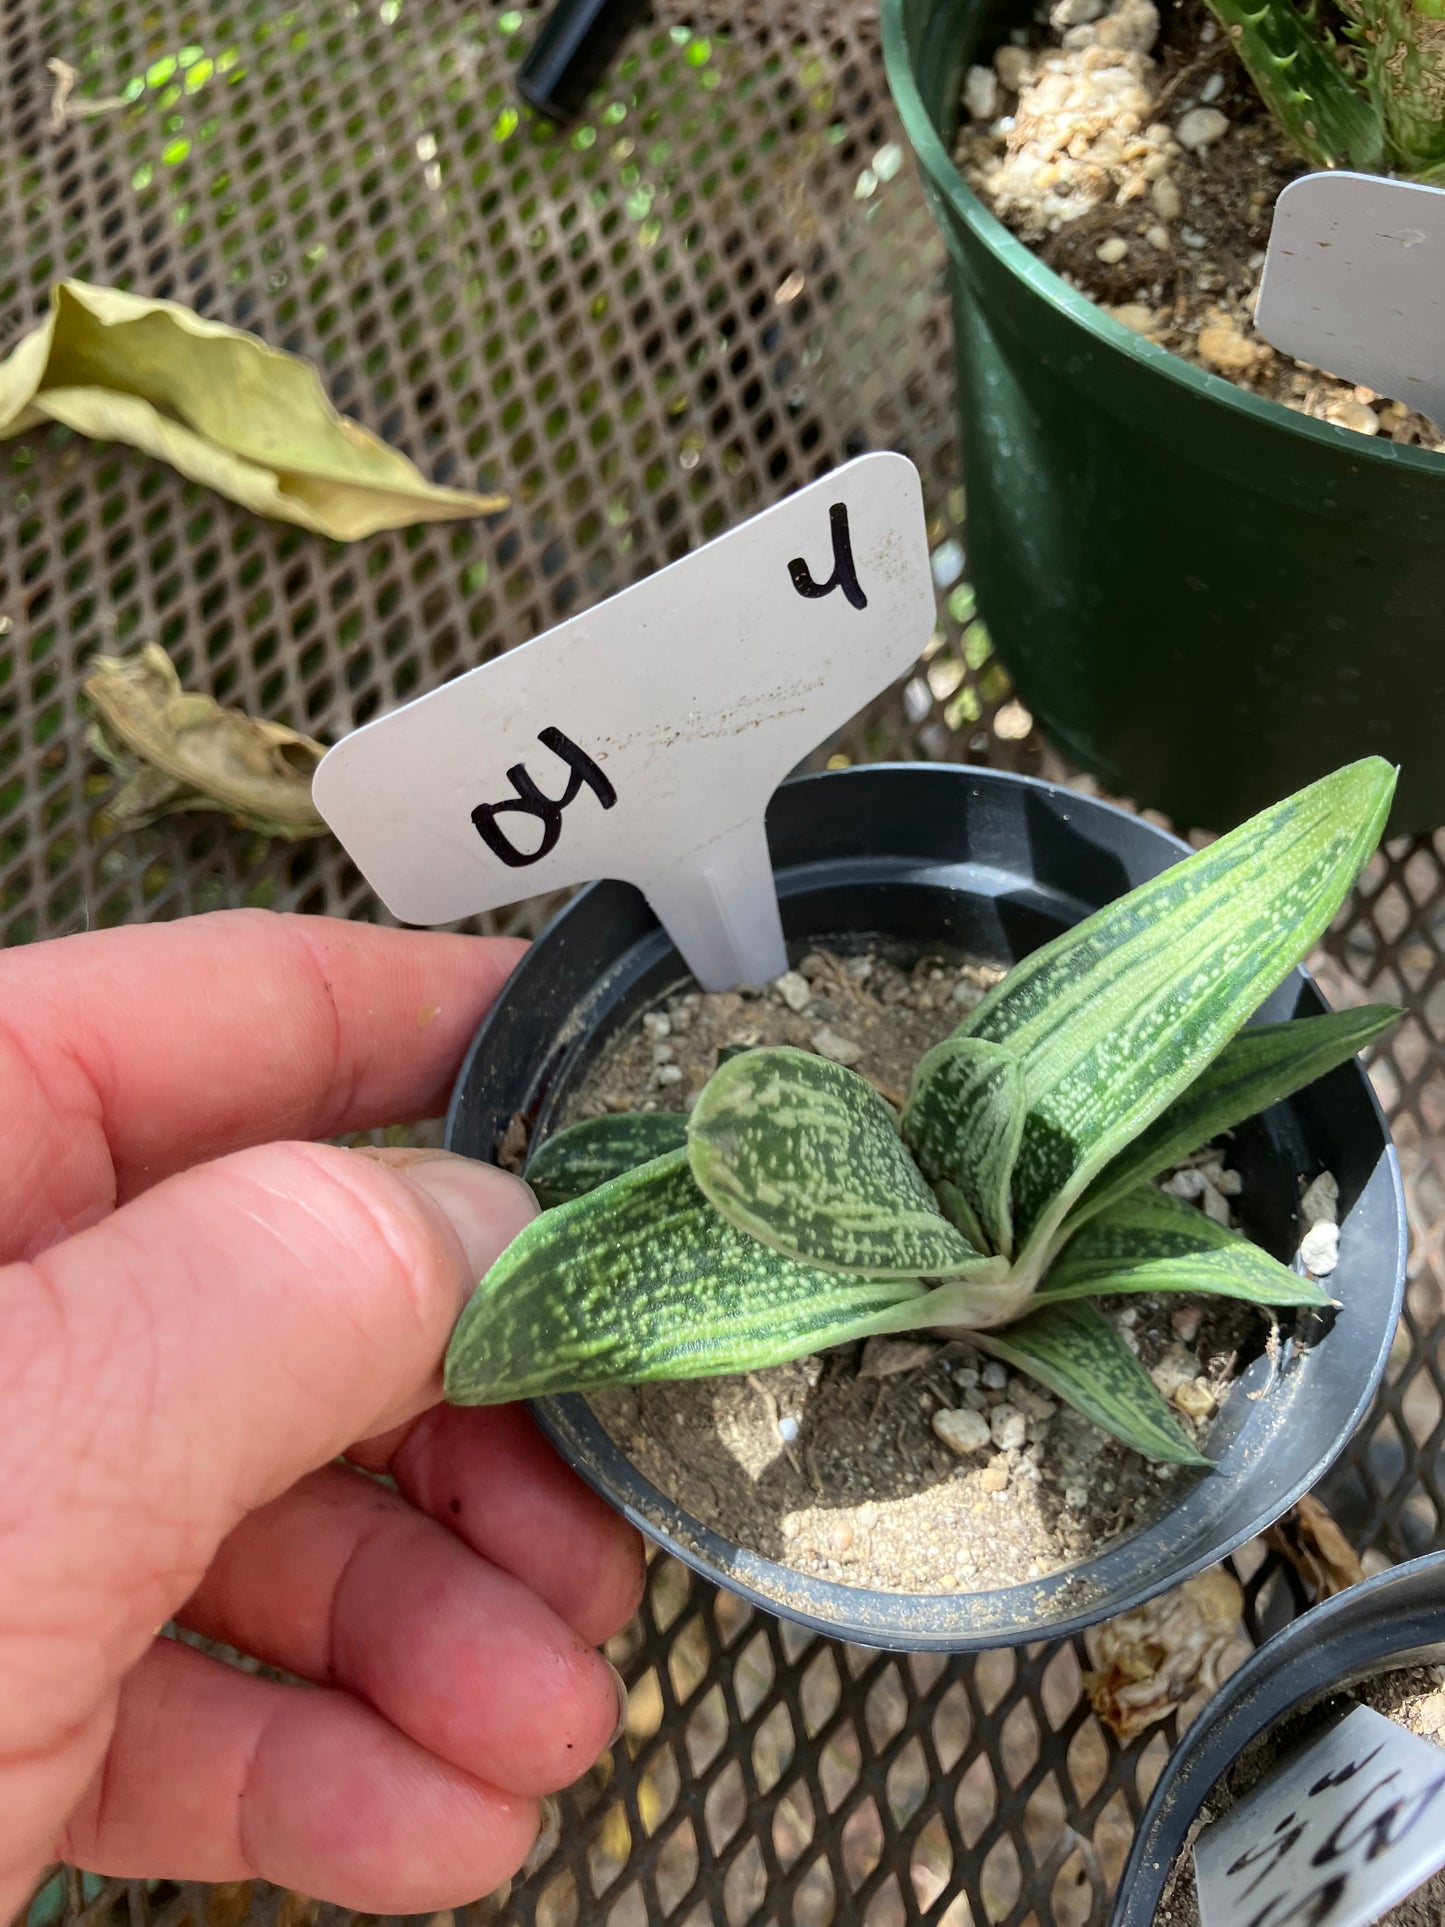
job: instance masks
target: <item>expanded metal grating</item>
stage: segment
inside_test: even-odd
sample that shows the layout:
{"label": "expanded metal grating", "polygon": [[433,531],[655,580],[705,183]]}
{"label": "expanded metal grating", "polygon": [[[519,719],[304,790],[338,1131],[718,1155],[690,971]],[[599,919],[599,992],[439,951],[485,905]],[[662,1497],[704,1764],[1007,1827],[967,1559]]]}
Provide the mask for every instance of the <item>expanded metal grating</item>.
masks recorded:
{"label": "expanded metal grating", "polygon": [[[0,130],[0,328],[7,338],[41,310],[50,280],[68,274],[176,298],[315,359],[336,401],[444,481],[509,488],[515,502],[499,517],[339,546],[248,516],[140,458],[49,432],[0,446],[0,928],[6,942],[244,902],[366,918],[381,912],[330,842],[285,847],[204,818],[116,836],[98,820],[107,779],[86,752],[79,681],[88,657],[160,641],[193,686],[328,738],[614,592],[848,456],[879,445],[904,449],[923,470],[939,602],[939,630],[919,671],[829,748],[843,758],[921,755],[1054,769],[973,619],[965,572],[942,257],[885,92],[874,20],[847,5],[689,7],[639,30],[584,126],[560,136],[519,115],[511,74],[536,25],[533,13],[438,0],[274,1],[9,0]],[[828,1924],[1073,1927],[1099,1921],[1171,1733],[1118,1748],[1089,1711],[1072,1642],[960,1661],[869,1655],[785,1628],[658,1560],[644,1611],[619,1645],[634,1697],[629,1739],[566,1800],[560,1848],[508,1897],[467,1911],[527,1927],[824,1927]],[[1379,1563],[1441,1544],[1445,1239],[1445,838],[1396,844],[1375,863],[1326,948],[1326,987],[1337,1002],[1393,996],[1411,1011],[1375,1064],[1406,1167],[1414,1239],[1408,1309],[1381,1402],[1324,1496]],[[67,1873],[46,1886],[32,1917],[167,1927],[305,1926],[336,1911],[262,1888],[175,1889]],[[1247,1560],[1252,1615],[1267,1626],[1302,1603],[1286,1573]],[[79,70],[76,99],[124,104],[50,132],[52,57]],[[535,903],[500,921],[530,931]]]}

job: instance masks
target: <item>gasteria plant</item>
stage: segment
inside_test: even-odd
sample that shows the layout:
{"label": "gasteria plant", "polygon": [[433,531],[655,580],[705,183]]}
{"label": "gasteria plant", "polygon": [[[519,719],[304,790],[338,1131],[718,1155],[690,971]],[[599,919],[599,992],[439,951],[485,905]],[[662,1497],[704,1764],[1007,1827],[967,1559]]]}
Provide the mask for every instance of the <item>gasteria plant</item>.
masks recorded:
{"label": "gasteria plant", "polygon": [[1285,0],[1209,0],[1271,114],[1300,156],[1315,167],[1344,167],[1366,172],[1398,174],[1425,182],[1445,183],[1445,0]]}
{"label": "gasteria plant", "polygon": [[1191,1152],[1351,1057],[1400,1015],[1385,1005],[1242,1029],[1325,928],[1379,838],[1395,783],[1388,764],[1368,758],[1321,780],[1133,891],[1018,963],[950,1036],[919,1060],[901,1116],[861,1076],[803,1050],[764,1047],[730,1054],[707,1081],[691,1114],[611,1116],[576,1124],[540,1145],[527,1170],[545,1208],[485,1275],[457,1326],[446,1359],[446,1396],[463,1404],[758,1369],[866,1335],[924,1328],[966,1330],[974,1343],[1043,1383],[1109,1432],[1153,1459],[1203,1464],[1148,1376],[1093,1299],[1126,1292],[1214,1292],[1266,1306],[1325,1306],[1324,1289],[1151,1182]]}

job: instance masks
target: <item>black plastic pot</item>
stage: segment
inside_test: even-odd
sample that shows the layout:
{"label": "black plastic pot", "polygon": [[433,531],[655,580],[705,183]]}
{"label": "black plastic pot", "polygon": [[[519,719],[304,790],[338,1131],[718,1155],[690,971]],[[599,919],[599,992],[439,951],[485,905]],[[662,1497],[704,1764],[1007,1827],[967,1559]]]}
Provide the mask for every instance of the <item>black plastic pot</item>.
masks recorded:
{"label": "black plastic pot", "polygon": [[1264,1644],[1205,1706],[1170,1757],[1141,1820],[1116,1899],[1110,1927],[1150,1927],[1172,1867],[1185,1846],[1189,1831],[1215,1784],[1248,1745],[1286,1715],[1329,1692],[1344,1689],[1382,1671],[1445,1660],[1445,1554],[1435,1553],[1389,1570],[1321,1604]]}
{"label": "black plastic pot", "polygon": [[[580,1396],[539,1401],[534,1415],[566,1460],[648,1534],[711,1579],[801,1623],[865,1644],[964,1651],[1065,1633],[1136,1605],[1216,1560],[1273,1520],[1318,1479],[1354,1430],[1382,1373],[1398,1314],[1407,1234],[1398,1169],[1385,1124],[1363,1072],[1347,1064],[1237,1139],[1256,1236],[1286,1258],[1291,1250],[1298,1177],[1330,1168],[1341,1183],[1343,1217],[1339,1274],[1346,1306],[1332,1324],[1306,1313],[1280,1379],[1257,1401],[1270,1376],[1265,1358],[1254,1359],[1216,1424],[1209,1445],[1219,1471],[1177,1481],[1178,1502],[1166,1517],[1091,1561],[1047,1579],[985,1593],[921,1596],[872,1592],[804,1576],[728,1541],[659,1492],[612,1442]],[[981,770],[912,765],[877,766],[798,779],[777,792],[767,819],[785,931],[795,956],[821,943],[849,952],[877,946],[904,956],[966,953],[1006,964],[1177,860],[1186,846],[1136,817],[1058,787]],[[590,887],[562,912],[519,965],[471,1047],[447,1119],[450,1148],[491,1160],[515,1113],[545,1136],[606,1046],[645,1009],[687,980],[679,957],[634,888],[610,882]],[[1298,971],[1264,1007],[1272,1020],[1323,1008],[1314,986]]]}
{"label": "black plastic pot", "polygon": [[1044,265],[982,206],[950,158],[962,74],[1032,16],[1027,0],[882,0],[882,25],[889,82],[949,249],[972,582],[994,642],[1023,699],[1061,748],[1120,793],[1167,811],[1178,823],[1222,828],[1359,755],[1378,752],[1403,765],[1391,826],[1424,830],[1445,821],[1445,651],[1445,458],[1307,419],[1196,368],[1128,331]]}

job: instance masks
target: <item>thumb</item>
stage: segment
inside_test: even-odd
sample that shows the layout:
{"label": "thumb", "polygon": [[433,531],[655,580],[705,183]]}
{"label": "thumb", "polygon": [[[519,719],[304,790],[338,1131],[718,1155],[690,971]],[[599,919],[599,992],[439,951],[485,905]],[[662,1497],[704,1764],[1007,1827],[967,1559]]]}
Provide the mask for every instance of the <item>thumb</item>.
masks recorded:
{"label": "thumb", "polygon": [[279,1144],[241,1152],[171,1178],[30,1263],[0,1268],[0,1679],[0,1761],[39,1755],[94,1727],[121,1677],[198,1583],[219,1543],[243,1516],[362,1438],[413,1415],[441,1396],[440,1363],[449,1333],[475,1281],[536,1210],[528,1188],[503,1172],[446,1155],[384,1160],[315,1144]]}

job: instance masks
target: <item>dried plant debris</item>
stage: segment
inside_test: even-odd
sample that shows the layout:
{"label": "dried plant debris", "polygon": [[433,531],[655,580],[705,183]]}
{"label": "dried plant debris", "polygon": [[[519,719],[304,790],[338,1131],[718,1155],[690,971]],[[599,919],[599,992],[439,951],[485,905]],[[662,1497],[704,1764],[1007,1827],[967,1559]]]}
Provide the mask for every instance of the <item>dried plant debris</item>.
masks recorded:
{"label": "dried plant debris", "polygon": [[63,59],[54,56],[45,63],[54,83],[45,130],[54,138],[61,136],[71,124],[122,110],[128,103],[124,96],[109,96],[91,99],[75,96],[75,90],[80,79],[79,71]]}
{"label": "dried plant debris", "polygon": [[1325,1506],[1308,1494],[1264,1535],[1266,1544],[1283,1555],[1303,1579],[1313,1604],[1329,1598],[1364,1580],[1365,1575],[1361,1560]]}
{"label": "dried plant debris", "polygon": [[1088,1629],[1084,1638],[1093,1669],[1083,1676],[1094,1713],[1125,1743],[1193,1701],[1211,1695],[1249,1653],[1250,1645],[1242,1623],[1243,1593],[1237,1580],[1224,1567],[1212,1567],[1137,1610]]}
{"label": "dried plant debris", "polygon": [[87,734],[87,744],[121,779],[104,812],[117,827],[138,828],[180,811],[221,811],[242,825],[273,837],[295,840],[327,833],[311,799],[311,780],[325,746],[289,728],[221,706],[210,696],[184,690],[174,666],[161,648],[151,643],[131,658],[96,657],[84,687],[100,718]]}
{"label": "dried plant debris", "polygon": [[333,408],[312,365],[227,325],[203,319],[179,304],[69,280],[55,285],[50,314],[0,361],[0,440],[18,435],[49,419],[95,439],[131,445],[250,510],[344,541],[419,523],[484,515],[507,506],[505,495],[479,495],[432,484],[402,455]]}

